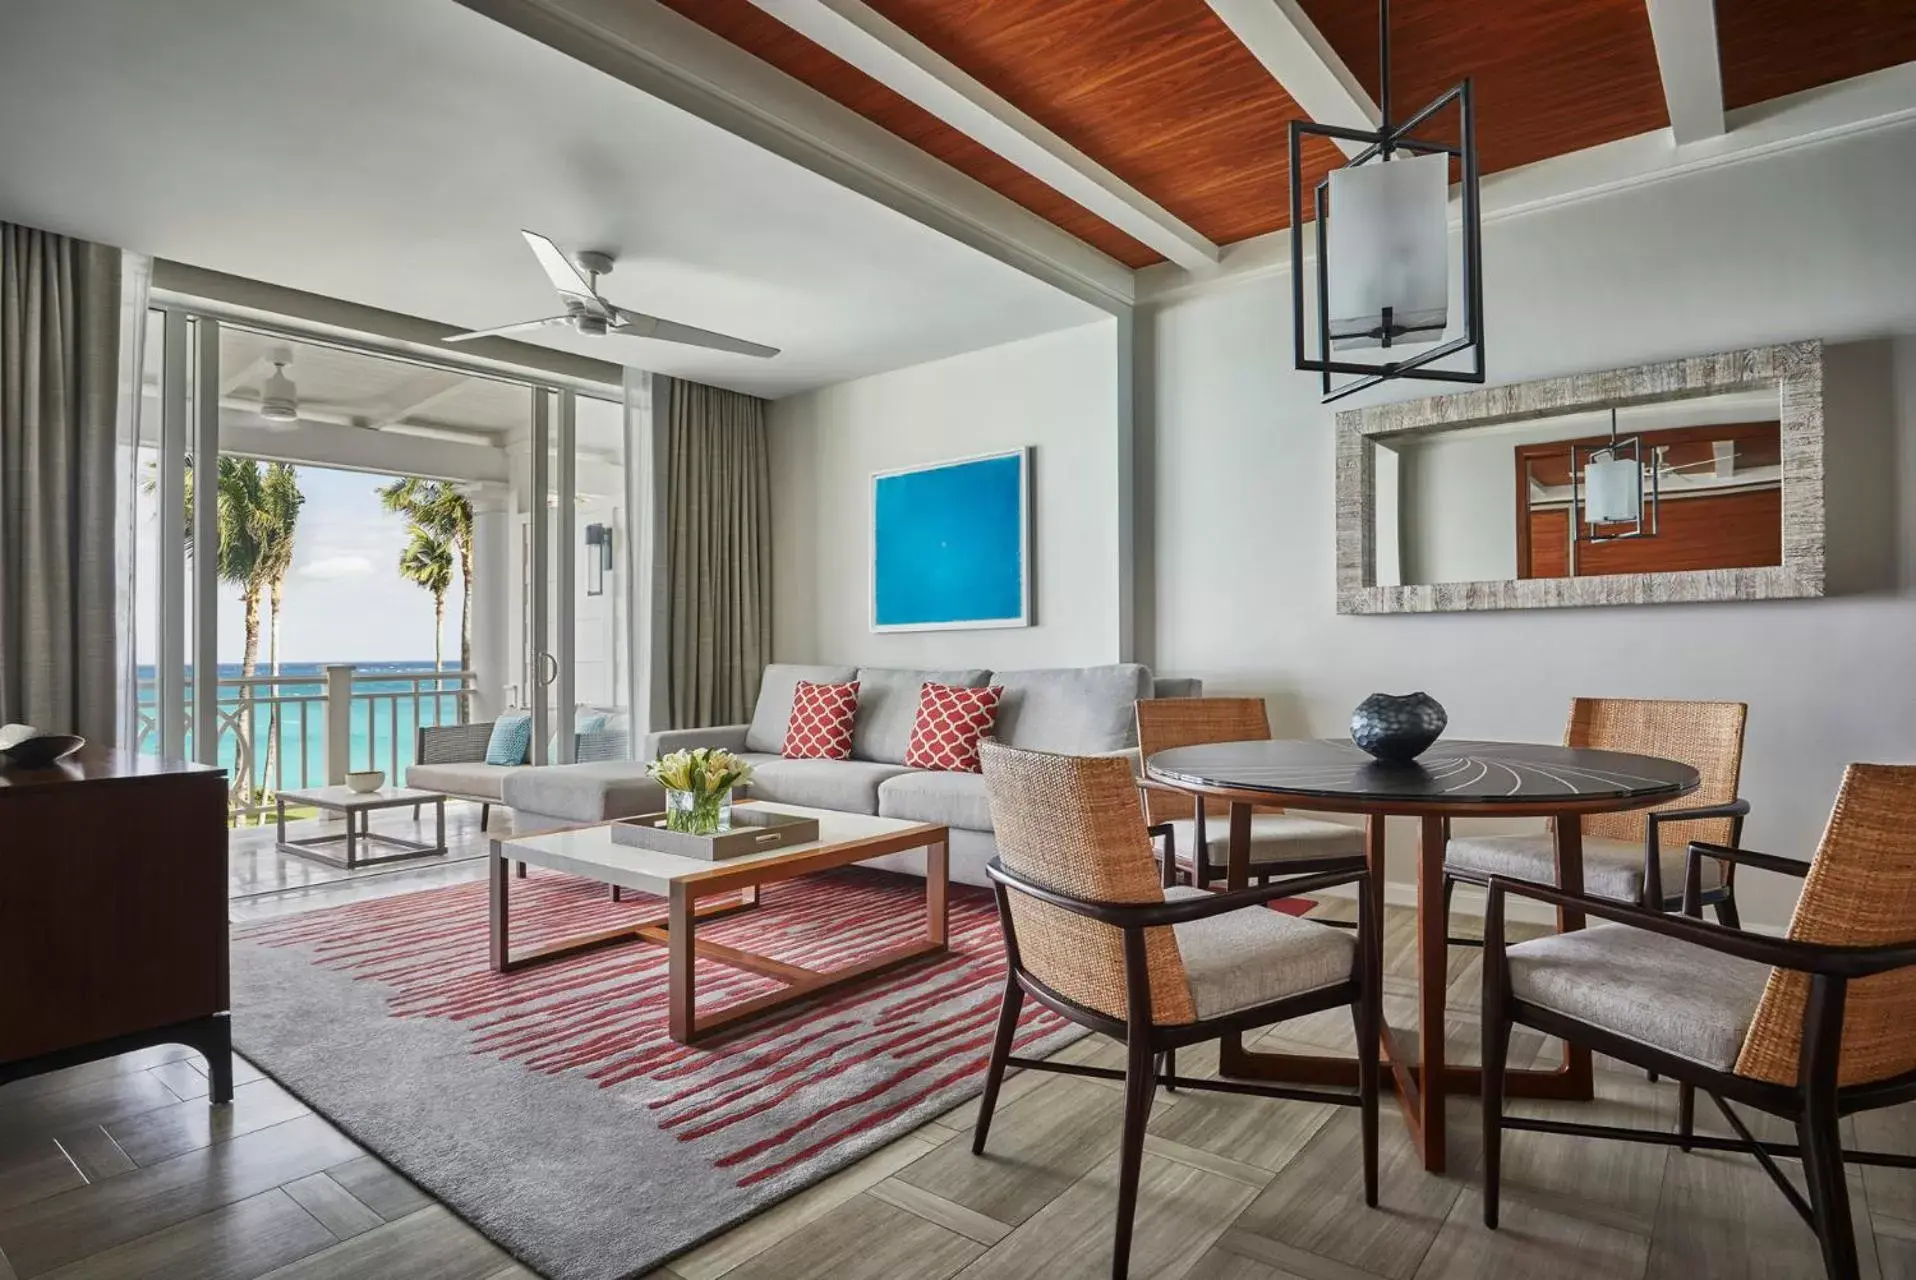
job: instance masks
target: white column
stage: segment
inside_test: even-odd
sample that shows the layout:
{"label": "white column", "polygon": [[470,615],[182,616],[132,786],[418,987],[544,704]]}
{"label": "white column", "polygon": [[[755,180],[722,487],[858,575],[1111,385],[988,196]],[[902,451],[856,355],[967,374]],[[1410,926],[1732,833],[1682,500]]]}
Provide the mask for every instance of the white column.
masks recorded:
{"label": "white column", "polygon": [[515,661],[512,643],[516,576],[513,559],[514,523],[510,488],[504,485],[484,484],[469,493],[473,514],[472,652],[475,687],[472,714],[474,722],[495,719],[511,702],[509,687],[515,682]]}
{"label": "white column", "polygon": [[355,767],[350,758],[352,714],[351,704],[354,670],[352,664],[330,664],[323,667],[326,690],[324,752],[327,784],[342,785],[346,774]]}

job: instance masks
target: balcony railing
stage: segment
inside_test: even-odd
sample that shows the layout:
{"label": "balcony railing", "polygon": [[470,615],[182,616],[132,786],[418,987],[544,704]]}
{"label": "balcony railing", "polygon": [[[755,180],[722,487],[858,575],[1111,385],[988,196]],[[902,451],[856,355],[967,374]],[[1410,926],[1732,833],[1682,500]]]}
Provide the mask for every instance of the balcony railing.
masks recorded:
{"label": "balcony railing", "polygon": [[[229,771],[229,809],[236,820],[270,813],[279,792],[338,782],[350,770],[384,769],[389,783],[403,783],[405,768],[413,762],[417,727],[469,720],[476,688],[472,671],[382,670],[339,664],[311,673],[218,678],[218,762]],[[141,681],[139,750],[158,751],[157,700],[152,680]],[[189,717],[185,737],[188,755],[195,755]],[[193,676],[187,674],[187,706],[193,702]]]}

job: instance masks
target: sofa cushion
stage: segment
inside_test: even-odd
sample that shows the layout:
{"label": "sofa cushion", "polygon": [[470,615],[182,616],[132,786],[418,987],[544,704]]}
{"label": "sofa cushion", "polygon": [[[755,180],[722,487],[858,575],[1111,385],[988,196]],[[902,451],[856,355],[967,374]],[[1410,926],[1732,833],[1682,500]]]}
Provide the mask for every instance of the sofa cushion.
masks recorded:
{"label": "sofa cushion", "polygon": [[848,666],[826,666],[774,663],[765,667],[757,700],[744,745],[748,751],[776,755],[782,751],[790,718],[793,693],[797,682],[801,679],[823,684],[843,683],[856,679],[856,669]]}
{"label": "sofa cushion", "polygon": [[[1202,1019],[1209,1019],[1349,980],[1357,954],[1353,932],[1258,907],[1248,907],[1172,926],[1195,1013]],[[1182,886],[1165,889],[1164,898],[1173,902],[1201,896],[1200,891]]]}
{"label": "sofa cushion", "polygon": [[980,773],[979,740],[991,734],[1003,692],[1002,686],[967,688],[929,683],[923,688],[904,763],[911,767],[930,770],[971,773]]}
{"label": "sofa cushion", "polygon": [[497,766],[523,765],[529,758],[532,736],[532,717],[529,712],[501,715],[494,723],[484,754],[484,763]]}
{"label": "sofa cushion", "polygon": [[878,812],[878,791],[882,782],[907,772],[902,766],[873,762],[785,758],[753,753],[745,757],[755,769],[748,793],[758,799],[875,816]]}
{"label": "sofa cushion", "polygon": [[440,792],[450,795],[489,801],[503,801],[503,781],[512,774],[522,771],[527,766],[498,766],[475,761],[437,764],[411,765],[406,769],[405,784],[410,788]]}
{"label": "sofa cushion", "polygon": [[502,799],[514,810],[578,822],[597,822],[663,810],[665,793],[658,783],[645,775],[645,765],[631,761],[606,761],[580,764],[527,768],[514,771],[502,784]]}
{"label": "sofa cushion", "polygon": [[789,722],[781,750],[785,758],[804,759],[847,760],[851,758],[853,725],[860,694],[859,682],[824,684],[801,680],[795,685]]}
{"label": "sofa cushion", "polygon": [[913,771],[887,780],[879,788],[878,812],[880,816],[982,832],[992,831],[990,807],[984,779],[981,774],[971,773]]}
{"label": "sofa cushion", "polygon": [[989,672],[981,669],[961,670],[920,670],[861,666],[857,672],[860,690],[852,752],[854,759],[903,764],[924,683],[974,688],[988,683]]}
{"label": "sofa cushion", "polygon": [[996,739],[1013,747],[1069,754],[1109,752],[1135,746],[1135,703],[1151,694],[1149,669],[1134,663],[1105,666],[994,672],[990,682],[1006,688],[998,715]]}

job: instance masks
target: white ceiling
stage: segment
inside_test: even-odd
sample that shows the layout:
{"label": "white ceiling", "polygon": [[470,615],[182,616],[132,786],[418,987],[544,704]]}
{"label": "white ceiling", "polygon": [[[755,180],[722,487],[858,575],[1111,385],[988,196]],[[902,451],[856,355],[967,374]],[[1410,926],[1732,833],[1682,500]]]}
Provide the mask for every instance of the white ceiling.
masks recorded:
{"label": "white ceiling", "polygon": [[763,361],[632,338],[587,339],[562,331],[535,340],[587,355],[772,397],[1093,321],[1102,313],[1020,272],[447,0],[4,0],[0,23],[0,217],[248,277],[457,325],[482,328],[555,313],[555,298],[517,232],[538,229],[569,249],[612,249],[621,261],[603,289],[618,304],[781,347],[783,355]]}

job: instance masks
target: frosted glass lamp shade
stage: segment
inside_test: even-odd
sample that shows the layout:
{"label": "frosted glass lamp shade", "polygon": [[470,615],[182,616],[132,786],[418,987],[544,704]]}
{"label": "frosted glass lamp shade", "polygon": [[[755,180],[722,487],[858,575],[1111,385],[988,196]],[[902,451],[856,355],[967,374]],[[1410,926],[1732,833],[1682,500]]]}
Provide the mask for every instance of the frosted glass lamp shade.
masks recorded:
{"label": "frosted glass lamp shade", "polygon": [[1636,459],[1605,457],[1591,460],[1586,466],[1584,476],[1586,499],[1585,519],[1591,525],[1637,522],[1640,518],[1642,498],[1642,467]]}
{"label": "frosted glass lamp shade", "polygon": [[1439,339],[1447,323],[1449,262],[1447,223],[1449,156],[1433,154],[1337,169],[1330,172],[1327,233],[1328,322],[1332,348],[1340,350],[1380,346],[1386,307],[1391,311],[1392,345],[1426,343]]}

